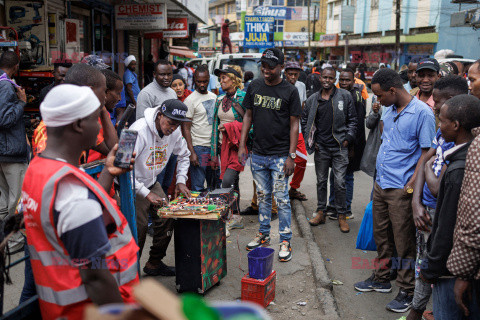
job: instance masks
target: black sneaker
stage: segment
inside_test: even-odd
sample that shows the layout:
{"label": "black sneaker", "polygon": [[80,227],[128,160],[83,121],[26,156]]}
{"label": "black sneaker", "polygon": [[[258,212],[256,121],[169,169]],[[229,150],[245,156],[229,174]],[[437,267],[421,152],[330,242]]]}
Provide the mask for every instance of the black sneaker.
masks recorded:
{"label": "black sneaker", "polygon": [[145,266],[143,270],[148,276],[176,276],[175,267],[168,266],[166,265],[162,262],[161,261],[157,268],[154,269],[148,268]]}
{"label": "black sneaker", "polygon": [[402,313],[406,312],[411,308],[413,299],[413,294],[408,294],[407,292],[400,289],[398,294],[396,298],[389,303],[387,304],[386,309],[390,311],[398,313]]}
{"label": "black sneaker", "polygon": [[354,288],[359,291],[364,292],[376,291],[378,292],[387,293],[392,291],[392,288],[390,282],[380,282],[374,281],[375,274],[371,274],[373,275],[367,279],[368,280],[358,282],[354,284]]}
{"label": "black sneaker", "polygon": [[270,237],[269,235],[265,235],[261,233],[258,233],[256,237],[249,243],[248,243],[246,247],[247,251],[250,251],[258,247],[263,246],[268,246],[270,243]]}
{"label": "black sneaker", "polygon": [[[336,211],[335,212],[330,214],[329,217],[329,219],[336,220],[338,220],[338,215]],[[352,212],[351,211],[347,211],[346,214],[346,218],[347,220],[351,219],[354,219],[354,216]]]}
{"label": "black sneaker", "polygon": [[250,206],[248,207],[244,210],[240,212],[240,215],[258,215],[258,210],[252,209],[254,208]]}

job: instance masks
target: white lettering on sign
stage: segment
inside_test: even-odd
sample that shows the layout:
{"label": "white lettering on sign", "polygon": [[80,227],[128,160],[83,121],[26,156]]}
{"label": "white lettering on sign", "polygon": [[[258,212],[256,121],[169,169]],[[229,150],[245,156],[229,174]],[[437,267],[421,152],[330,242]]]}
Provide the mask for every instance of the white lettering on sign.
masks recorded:
{"label": "white lettering on sign", "polygon": [[281,17],[285,18],[287,13],[287,11],[285,8],[265,7],[259,7],[255,9],[254,12],[257,15],[266,16],[270,16],[277,17],[277,18]]}

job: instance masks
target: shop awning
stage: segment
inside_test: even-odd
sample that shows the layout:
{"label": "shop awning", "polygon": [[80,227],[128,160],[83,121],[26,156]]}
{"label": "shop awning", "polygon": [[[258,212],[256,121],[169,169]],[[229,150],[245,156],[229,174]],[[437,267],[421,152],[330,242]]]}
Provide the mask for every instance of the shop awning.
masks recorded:
{"label": "shop awning", "polygon": [[175,46],[171,46],[170,49],[170,55],[175,56],[189,58],[193,59],[197,57],[192,53],[194,52],[186,47]]}

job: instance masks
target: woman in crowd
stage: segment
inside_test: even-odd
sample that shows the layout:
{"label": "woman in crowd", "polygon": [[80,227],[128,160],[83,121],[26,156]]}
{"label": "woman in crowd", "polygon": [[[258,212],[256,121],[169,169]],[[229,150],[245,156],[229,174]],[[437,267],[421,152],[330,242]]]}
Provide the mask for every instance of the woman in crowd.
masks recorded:
{"label": "woman in crowd", "polygon": [[187,89],[186,83],[184,78],[179,74],[175,74],[174,76],[173,74],[173,79],[171,84],[171,88],[176,92],[178,99],[182,101],[183,102],[192,92],[191,90]]}
{"label": "woman in crowd", "polygon": [[233,185],[235,190],[238,194],[238,198],[232,209],[233,214],[227,223],[227,230],[238,228],[243,228],[243,222],[240,214],[239,201],[240,197],[239,186],[239,174],[244,168],[243,164],[239,163],[238,158],[238,144],[240,140],[241,129],[245,110],[242,106],[245,95],[242,82],[243,77],[241,68],[238,66],[228,66],[224,69],[216,69],[214,73],[219,79],[222,88],[225,94],[219,95],[216,101],[214,109],[211,149],[212,167],[217,167],[220,163],[221,169],[222,188],[227,188]]}

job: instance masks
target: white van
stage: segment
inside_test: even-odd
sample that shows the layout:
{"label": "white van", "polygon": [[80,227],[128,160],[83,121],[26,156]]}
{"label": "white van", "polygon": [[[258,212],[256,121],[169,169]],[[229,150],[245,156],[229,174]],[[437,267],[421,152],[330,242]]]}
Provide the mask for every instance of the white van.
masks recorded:
{"label": "white van", "polygon": [[241,67],[243,72],[250,71],[254,73],[254,79],[261,77],[260,66],[261,66],[260,61],[262,54],[260,53],[236,53],[234,54],[217,54],[213,60],[209,62],[209,70],[212,75],[215,69],[222,69],[229,65],[237,65]]}

